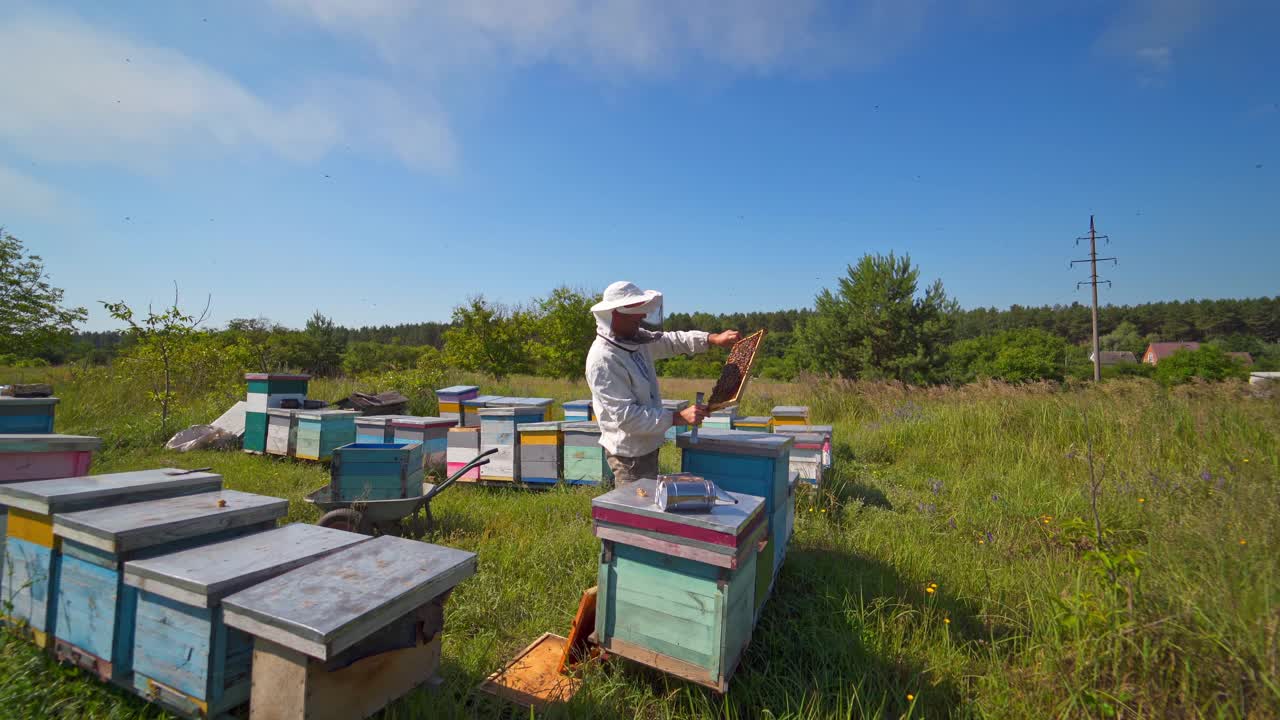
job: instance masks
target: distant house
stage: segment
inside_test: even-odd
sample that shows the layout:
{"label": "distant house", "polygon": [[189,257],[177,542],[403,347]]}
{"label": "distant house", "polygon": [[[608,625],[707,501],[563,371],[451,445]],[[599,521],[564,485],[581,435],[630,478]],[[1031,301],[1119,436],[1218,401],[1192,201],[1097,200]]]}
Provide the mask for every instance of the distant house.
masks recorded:
{"label": "distant house", "polygon": [[[1133,353],[1128,351],[1100,351],[1100,364],[1105,367],[1126,364],[1137,364],[1137,359]],[[1090,359],[1091,363],[1095,358],[1091,352]]]}
{"label": "distant house", "polygon": [[1142,362],[1153,365],[1157,365],[1159,361],[1168,357],[1179,350],[1189,350],[1194,351],[1199,349],[1200,345],[1198,342],[1188,341],[1186,342],[1161,342],[1151,343],[1143,355]]}
{"label": "distant house", "polygon": [[1251,366],[1254,362],[1250,353],[1246,352],[1227,352],[1226,355],[1239,360],[1246,366]]}

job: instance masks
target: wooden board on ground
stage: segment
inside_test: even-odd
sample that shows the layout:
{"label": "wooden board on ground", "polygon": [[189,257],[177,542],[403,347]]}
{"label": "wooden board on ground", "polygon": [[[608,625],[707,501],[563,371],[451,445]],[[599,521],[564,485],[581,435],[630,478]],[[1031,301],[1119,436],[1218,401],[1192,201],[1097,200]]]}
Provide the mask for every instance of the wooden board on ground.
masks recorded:
{"label": "wooden board on ground", "polygon": [[554,703],[567,701],[576,693],[582,683],[580,679],[562,675],[559,668],[566,649],[569,645],[566,638],[547,632],[523,650],[508,664],[488,677],[480,686],[481,690],[525,707],[541,708]]}
{"label": "wooden board on ground", "polygon": [[732,349],[708,401],[709,410],[714,411],[722,407],[738,403],[744,392],[753,364],[767,332],[763,329],[740,340]]}

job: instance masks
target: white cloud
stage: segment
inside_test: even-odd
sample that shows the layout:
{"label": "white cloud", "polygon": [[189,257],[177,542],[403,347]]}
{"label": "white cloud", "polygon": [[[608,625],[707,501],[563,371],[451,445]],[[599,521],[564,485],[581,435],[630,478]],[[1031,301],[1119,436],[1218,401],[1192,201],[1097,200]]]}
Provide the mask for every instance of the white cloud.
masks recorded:
{"label": "white cloud", "polygon": [[439,111],[410,102],[385,86],[363,81],[311,82],[314,87],[342,87],[342,97],[327,89],[283,101],[257,96],[233,78],[171,49],[148,45],[67,16],[40,14],[22,16],[0,24],[0,45],[10,60],[0,64],[0,93],[8,109],[0,114],[0,142],[10,144],[15,151],[45,160],[104,163],[148,170],[162,168],[205,147],[267,151],[292,162],[316,162],[341,140],[391,154],[410,167],[444,171],[454,163],[455,145]]}
{"label": "white cloud", "polygon": [[[1204,24],[1215,7],[1203,0],[1136,0],[1125,7],[1104,29],[1098,41],[1098,48],[1106,53],[1130,58],[1146,73],[1164,74],[1173,69],[1177,53]],[[1152,80],[1151,75],[1144,75],[1145,80]]]}
{"label": "white cloud", "polygon": [[5,216],[19,215],[44,220],[64,219],[75,214],[73,204],[58,189],[16,170],[0,164],[0,224],[6,220]]}
{"label": "white cloud", "polygon": [[279,9],[341,34],[354,34],[371,44],[393,65],[434,73],[461,66],[554,62],[588,72],[615,75],[646,75],[677,70],[685,63],[711,63],[733,71],[763,73],[790,67],[870,66],[896,53],[920,31],[930,0],[864,1],[829,4],[820,0],[601,0],[468,0],[464,2],[433,2],[429,0],[273,0]]}

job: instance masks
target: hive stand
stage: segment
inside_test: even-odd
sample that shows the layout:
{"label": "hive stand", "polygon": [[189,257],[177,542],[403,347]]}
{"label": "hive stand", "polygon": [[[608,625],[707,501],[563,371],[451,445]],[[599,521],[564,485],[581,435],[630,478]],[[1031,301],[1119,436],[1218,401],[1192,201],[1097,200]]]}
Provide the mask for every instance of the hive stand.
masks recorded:
{"label": "hive stand", "polygon": [[55,515],[53,531],[63,546],[55,603],[55,656],[96,674],[102,679],[131,688],[138,590],[123,583],[125,563],[270,529],[288,512],[287,500],[231,490],[219,491]]}
{"label": "hive stand", "polygon": [[223,621],[222,598],[369,539],[359,534],[305,524],[292,525],[167,555],[125,563],[124,583],[138,590],[133,687],[138,694],[174,712],[190,718],[215,718],[249,701],[253,638],[238,630],[227,628]]}
{"label": "hive stand", "polygon": [[382,535],[223,599],[224,623],[254,636],[250,720],[352,720],[372,715],[393,701],[434,678],[439,665],[444,603],[453,587],[475,573],[476,557],[474,553]]}
{"label": "hive stand", "polygon": [[54,535],[53,522],[56,514],[218,490],[222,488],[222,476],[212,473],[163,468],[141,471],[43,480],[0,485],[0,504],[8,508],[5,549],[6,556],[2,603],[11,604],[9,622],[14,622],[41,648],[47,647],[55,625],[56,605],[52,600],[57,595],[62,557],[60,544]]}

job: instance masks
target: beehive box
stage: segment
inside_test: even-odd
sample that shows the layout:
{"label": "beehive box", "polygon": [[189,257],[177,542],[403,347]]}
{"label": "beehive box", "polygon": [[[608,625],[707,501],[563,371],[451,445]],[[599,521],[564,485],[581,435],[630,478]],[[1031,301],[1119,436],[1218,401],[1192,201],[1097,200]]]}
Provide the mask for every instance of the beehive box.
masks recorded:
{"label": "beehive box", "polygon": [[0,435],[13,434],[44,434],[53,433],[55,408],[59,400],[53,397],[37,398],[21,398],[0,396]]}
{"label": "beehive box", "polygon": [[287,500],[229,490],[218,491],[55,515],[53,531],[61,543],[62,557],[55,596],[55,657],[97,674],[100,678],[131,688],[138,590],[123,583],[123,566],[130,560],[143,559],[270,529],[288,510]]}
{"label": "beehive box", "polygon": [[[448,430],[447,466],[447,472],[450,477],[459,471],[468,463],[475,459],[480,451],[480,427],[455,427]],[[474,468],[458,478],[458,482],[475,482],[480,480],[480,468]]]}
{"label": "beehive box", "polygon": [[703,420],[702,428],[724,430],[732,430],[734,422],[738,418],[737,405],[731,405],[715,411]]}
{"label": "beehive box", "polygon": [[819,433],[793,433],[788,435],[793,438],[795,442],[790,454],[790,470],[795,471],[805,482],[819,487],[822,483],[824,466],[824,457],[825,437]]}
{"label": "beehive box", "polygon": [[526,423],[543,422],[546,408],[527,406],[510,406],[506,407],[489,407],[480,410],[481,424],[481,452],[497,448],[497,453],[488,457],[490,463],[480,468],[481,480],[487,482],[509,483],[519,480],[520,460],[517,426]]}
{"label": "beehive box", "polygon": [[733,429],[748,431],[771,433],[774,429],[772,418],[768,416],[745,416],[736,418],[733,422]]}
{"label": "beehive box", "polygon": [[461,402],[463,415],[462,425],[466,427],[480,427],[480,420],[479,411],[485,407],[489,407],[490,403],[497,401],[502,400],[502,396],[490,395],[477,395],[477,396]]}
{"label": "beehive box", "polygon": [[222,477],[216,474],[166,468],[90,476],[60,478],[0,485],[0,504],[8,509],[5,550],[4,602],[11,603],[9,618],[23,623],[38,646],[46,647],[55,624],[56,606],[50,600],[56,596],[62,558],[60,545],[54,535],[53,526],[55,514],[218,490],[222,488]]}
{"label": "beehive box", "polygon": [[547,415],[554,401],[550,398],[510,397],[503,397],[489,403],[489,407],[517,407],[522,409],[522,415],[528,417],[535,410],[540,411],[540,418],[531,422],[541,422],[547,420]]}
{"label": "beehive box", "polygon": [[225,598],[222,603],[225,624],[254,636],[250,718],[281,720],[317,720],[363,718],[375,713],[390,702],[431,680],[439,668],[445,602],[452,589],[476,571],[475,553],[384,535],[358,544]]}
{"label": "beehive box", "polygon": [[584,422],[596,419],[593,411],[592,402],[590,399],[583,400],[567,401],[562,404],[565,422]]}
{"label": "beehive box", "polygon": [[[663,409],[673,413],[684,410],[690,405],[689,401],[683,400],[676,400],[662,399]],[[674,424],[664,433],[667,440],[674,441],[678,433],[688,430],[688,426],[683,424]]]}
{"label": "beehive box", "polygon": [[252,651],[252,636],[224,624],[221,599],[368,539],[360,534],[299,523],[148,559],[129,561],[124,565],[124,584],[138,592],[133,650],[133,690],[175,713],[189,717],[216,718],[249,701]]}
{"label": "beehive box", "polygon": [[322,409],[297,411],[297,424],[296,457],[313,460],[330,460],[334,448],[355,442],[355,419],[360,415],[359,411]]}
{"label": "beehive box", "polygon": [[438,414],[440,418],[456,420],[459,425],[463,422],[462,411],[462,402],[478,397],[479,386],[463,385],[458,385],[436,390],[438,405]]}
{"label": "beehive box", "polygon": [[606,460],[605,450],[599,443],[601,432],[597,422],[579,422],[562,425],[563,441],[562,477],[567,484],[598,485],[603,482],[612,482],[613,474]]}
{"label": "beehive box", "polygon": [[310,375],[259,373],[246,373],[245,377],[247,388],[243,448],[246,452],[265,453],[268,422],[267,409],[280,408],[286,400],[292,400],[297,402],[298,407],[304,407]]}
{"label": "beehive box", "polygon": [[344,501],[401,499],[422,496],[424,473],[422,456],[424,450],[420,443],[354,443],[334,449],[330,470],[330,496],[333,500]]}
{"label": "beehive box", "polygon": [[823,436],[822,451],[822,461],[824,468],[831,469],[833,460],[833,425],[784,425],[775,427],[775,433],[797,435],[807,433],[817,433]]}
{"label": "beehive box", "polygon": [[537,485],[554,485],[559,481],[563,438],[561,431],[562,422],[553,421],[548,422],[520,424],[517,428],[520,446],[520,478],[522,482]]}
{"label": "beehive box", "polygon": [[395,419],[411,416],[397,415],[378,415],[374,416],[364,416],[355,418],[356,434],[355,443],[387,443],[395,441],[393,423]]}
{"label": "beehive box", "polygon": [[[69,477],[79,477],[87,474],[91,463],[93,453],[101,447],[101,439],[96,437],[51,434],[0,434],[0,484]],[[7,532],[7,507],[0,504],[0,608],[4,603],[5,565],[5,548]]]}
{"label": "beehive box", "polygon": [[787,541],[783,524],[788,491],[789,459],[793,438],[785,435],[727,430],[702,429],[695,445],[691,440],[691,432],[678,435],[677,444],[682,450],[681,471],[694,473],[714,482],[724,490],[764,497],[766,515],[770,523],[768,545],[757,566],[758,577],[756,591],[757,613],[767,598],[780,566],[775,563],[784,548],[778,547]]}
{"label": "beehive box", "polygon": [[772,412],[775,427],[785,425],[809,425],[809,406],[775,406]]}
{"label": "beehive box", "polygon": [[282,456],[292,456],[296,455],[297,429],[297,414],[304,411],[294,409],[270,408],[266,411],[267,419],[267,435],[264,449],[265,453]]}
{"label": "beehive box", "polygon": [[755,619],[758,544],[767,527],[763,498],[730,492],[739,502],[698,512],[663,512],[654,507],[655,480],[643,479],[592,500],[594,531],[603,541],[599,568],[595,639],[606,651],[724,692],[751,637]]}
{"label": "beehive box", "polygon": [[430,473],[440,474],[445,471],[447,460],[448,429],[457,425],[457,420],[425,416],[401,416],[392,421],[394,442],[416,442],[422,445],[424,469]]}

